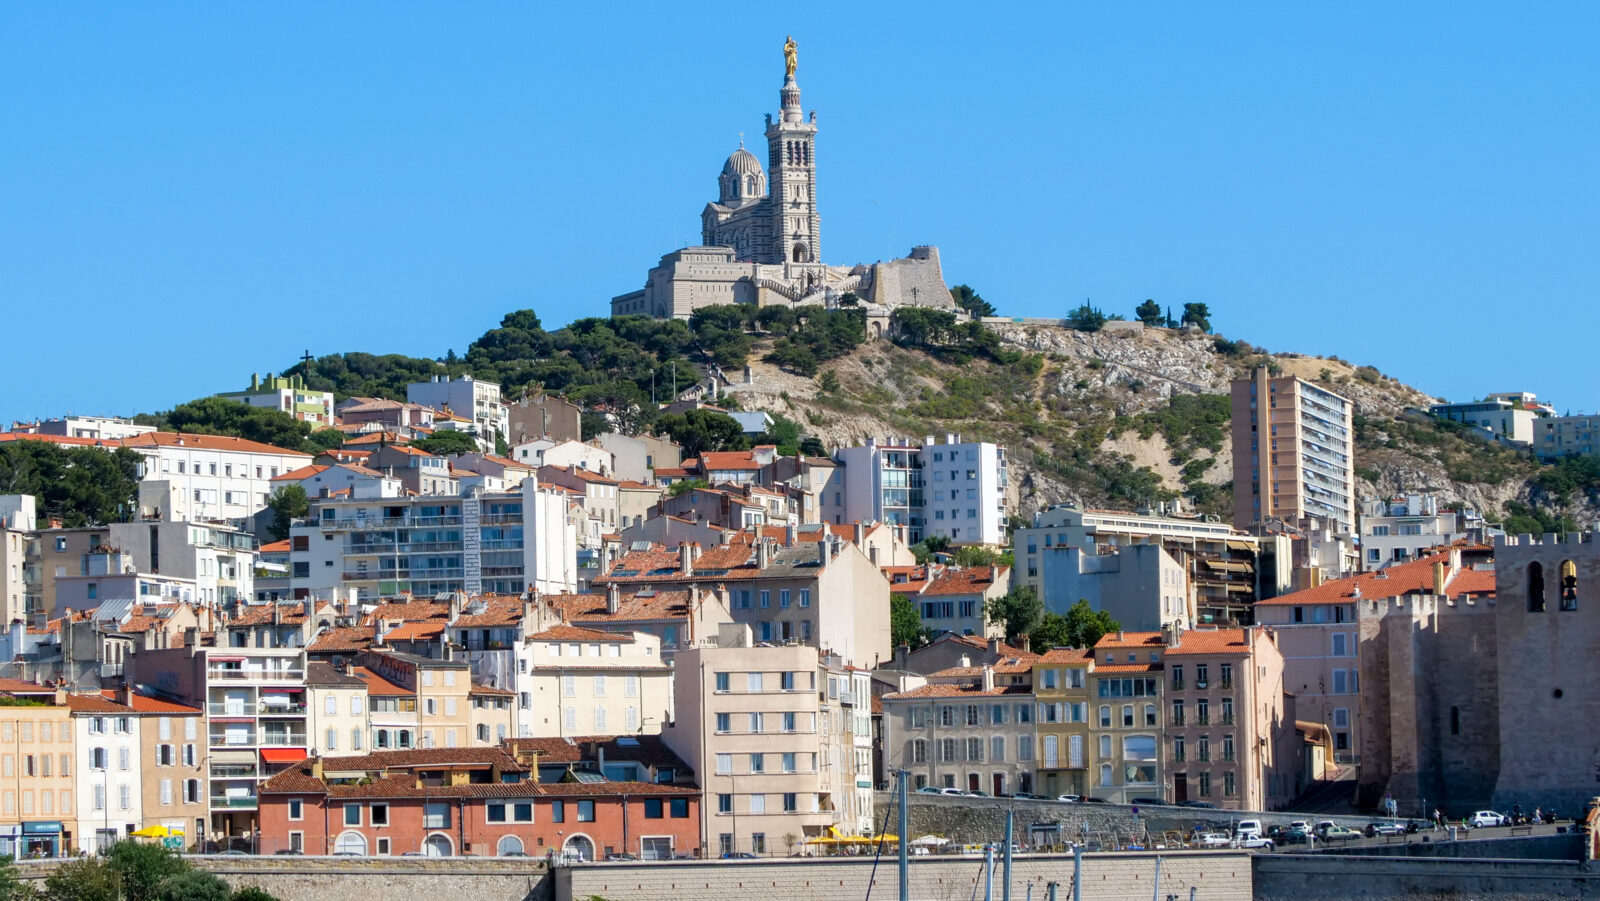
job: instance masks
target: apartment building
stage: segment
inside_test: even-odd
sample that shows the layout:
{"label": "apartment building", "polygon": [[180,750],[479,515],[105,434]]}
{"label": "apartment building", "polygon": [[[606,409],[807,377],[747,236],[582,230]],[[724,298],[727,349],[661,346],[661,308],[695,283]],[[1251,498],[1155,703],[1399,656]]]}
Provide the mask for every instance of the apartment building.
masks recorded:
{"label": "apartment building", "polygon": [[330,392],[312,390],[307,387],[303,376],[274,376],[269,373],[264,379],[258,374],[252,374],[250,387],[244,391],[220,393],[218,397],[239,402],[254,407],[276,410],[322,429],[335,424],[334,395]]}
{"label": "apartment building", "polygon": [[967,791],[981,791],[996,796],[1035,791],[1037,729],[1034,718],[1036,700],[1031,683],[1034,655],[1000,661],[998,665],[956,667],[933,674],[926,685],[881,696],[885,770],[908,769],[914,788],[955,788]]}
{"label": "apartment building", "polygon": [[1131,803],[1133,798],[1150,797],[1168,798],[1160,743],[1164,733],[1161,706],[1165,646],[1160,632],[1119,632],[1105,635],[1093,650],[1095,661],[1090,677],[1092,688],[1093,775],[1090,793],[1113,803]]}
{"label": "apartment building", "polygon": [[582,436],[582,408],[565,398],[541,393],[533,396],[525,395],[507,405],[508,420],[507,441],[514,446],[535,439],[549,439],[557,442],[567,440],[580,440]]}
{"label": "apartment building", "polygon": [[727,588],[727,620],[750,626],[757,642],[796,642],[841,655],[847,662],[865,666],[890,657],[888,580],[856,545],[830,532],[813,541],[798,541],[787,545],[746,532],[737,534],[726,545],[702,550],[696,545],[636,550],[623,556],[594,584],[604,590],[615,584],[623,591],[648,586],[655,589],[681,590],[713,580]]}
{"label": "apartment building", "polygon": [[339,666],[324,660],[308,659],[305,679],[307,703],[307,732],[311,756],[331,757],[367,753],[371,710],[367,680],[355,675],[354,668],[347,657]]}
{"label": "apartment building", "polygon": [[457,855],[539,857],[551,852],[590,862],[622,851],[651,861],[701,852],[699,794],[695,786],[641,781],[609,781],[601,775],[570,782],[540,782],[535,765],[522,764],[505,749],[497,747],[375,752],[364,756],[309,760],[291,767],[263,786],[263,848],[313,854],[444,857]]}
{"label": "apartment building", "polygon": [[1090,777],[1096,770],[1091,718],[1094,654],[1090,649],[1054,648],[1034,660],[1032,682],[1038,707],[1035,718],[1037,737],[1036,791],[1049,797],[1065,794],[1090,795]]}
{"label": "apartment building", "polygon": [[437,410],[445,410],[469,420],[483,450],[491,452],[495,450],[494,438],[508,436],[510,432],[507,406],[502,402],[500,385],[477,380],[469,376],[452,379],[436,375],[431,381],[407,384],[407,402],[424,405]]}
{"label": "apartment building", "polygon": [[76,759],[72,768],[78,773],[77,806],[71,813],[81,826],[77,850],[102,855],[115,843],[142,826],[144,818],[142,780],[155,776],[153,765],[148,772],[141,757],[139,723],[132,708],[98,695],[66,695],[65,703],[70,713]]}
{"label": "apartment building", "polygon": [[0,853],[20,858],[68,856],[76,847],[81,833],[74,791],[87,790],[89,780],[79,778],[72,720],[66,692],[15,680],[0,679],[0,772],[6,782],[0,789]]}
{"label": "apartment building", "polygon": [[[0,495],[0,615],[6,623],[43,611],[43,599],[37,592],[41,579],[38,569],[39,544],[35,533],[37,528],[36,499],[31,495]],[[30,591],[30,584],[36,587]]]}
{"label": "apartment building", "polygon": [[1440,509],[1437,498],[1430,494],[1409,494],[1398,498],[1370,499],[1363,503],[1360,532],[1361,551],[1364,568],[1371,569],[1419,558],[1432,549],[1462,541],[1480,544],[1492,539],[1495,532],[1478,513],[1470,508],[1460,510]]}
{"label": "apartment building", "polygon": [[742,852],[785,855],[799,851],[798,843],[836,828],[842,832],[856,825],[841,816],[842,799],[836,794],[835,781],[823,768],[824,730],[840,700],[828,698],[818,650],[803,646],[751,646],[748,627],[725,627],[716,642],[679,650],[674,668],[675,720],[662,732],[662,740],[699,775],[706,802],[700,844],[712,855]]}
{"label": "apartment building", "polygon": [[677,468],[682,466],[684,456],[682,447],[666,438],[649,435],[627,436],[614,432],[607,432],[592,440],[614,456],[614,476],[619,479],[645,483],[654,483],[655,471],[659,468]]}
{"label": "apartment building", "polygon": [[565,621],[576,627],[612,633],[643,632],[659,638],[663,658],[670,662],[680,649],[718,634],[719,627],[731,621],[726,590],[693,584],[680,588],[642,584],[607,583],[601,593],[547,596],[547,600],[559,606]]}
{"label": "apartment building", "polygon": [[526,675],[520,673],[515,685],[519,696],[518,737],[567,737],[604,734],[657,734],[672,717],[673,670],[662,658],[660,637],[643,632],[600,631],[568,625],[556,625],[527,636],[528,654]]}
{"label": "apartment building", "polygon": [[1549,461],[1568,456],[1600,456],[1600,415],[1552,416],[1538,420],[1534,425],[1534,450],[1541,460]]}
{"label": "apartment building", "polygon": [[[1299,781],[1300,752],[1295,737],[1295,714],[1286,708],[1283,659],[1273,630],[1259,627],[1242,629],[1164,630],[1146,643],[1165,650],[1165,696],[1171,705],[1166,762],[1171,801],[1203,800],[1227,809],[1260,810],[1279,809],[1292,799]],[[1097,645],[1097,656],[1106,653]]]}
{"label": "apartment building", "polygon": [[232,437],[183,433],[153,432],[127,438],[121,443],[145,457],[139,490],[140,517],[185,522],[225,522],[245,531],[258,532],[266,525],[262,517],[276,476],[311,464],[312,455]]}
{"label": "apartment building", "polygon": [[183,522],[112,523],[106,529],[108,544],[130,555],[138,572],[194,582],[196,604],[215,607],[229,607],[252,598],[259,543],[250,532],[216,524]]}
{"label": "apartment building", "polygon": [[166,697],[185,705],[203,706],[208,715],[205,743],[208,751],[209,815],[212,834],[222,842],[248,841],[258,824],[258,785],[283,766],[305,759],[310,745],[307,729],[306,655],[303,647],[268,647],[258,646],[214,647],[189,644],[182,648],[147,650],[132,657],[128,663],[131,683],[153,686]]}
{"label": "apartment building", "polygon": [[978,566],[974,567],[929,567],[934,571],[925,578],[892,586],[895,592],[909,597],[916,607],[924,627],[935,633],[952,632],[959,635],[974,635],[982,638],[1003,637],[1004,624],[989,620],[986,611],[986,604],[1005,595],[1009,588],[1009,566]]}
{"label": "apartment building", "polygon": [[561,467],[546,465],[538,469],[537,476],[541,483],[566,488],[581,493],[581,502],[591,524],[589,532],[580,537],[580,546],[587,548],[597,548],[601,546],[603,534],[620,530],[619,481],[576,466]]}
{"label": "apartment building", "polygon": [[1345,398],[1293,376],[1272,377],[1263,366],[1249,379],[1235,379],[1231,386],[1234,475],[1234,526],[1242,528],[1274,520],[1292,523],[1311,518],[1326,519],[1344,533],[1355,533],[1353,404]]}
{"label": "apartment building", "polygon": [[552,593],[575,590],[577,537],[568,515],[565,494],[544,488],[530,478],[517,491],[502,493],[469,492],[458,497],[372,497],[357,488],[353,497],[315,499],[310,519],[291,528],[291,583],[297,596],[329,597],[353,592],[357,598],[369,600],[406,593],[425,597],[447,592],[519,594],[529,586]]}
{"label": "apartment building", "polygon": [[1122,547],[1105,554],[1094,554],[1073,546],[1058,546],[1044,550],[1040,556],[1045,609],[1062,615],[1081,599],[1088,602],[1093,610],[1107,612],[1118,622],[1129,629],[1157,629],[1169,623],[1193,623],[1200,615],[1237,615],[1249,611],[1244,597],[1239,598],[1238,608],[1225,602],[1209,606],[1205,614],[1200,613],[1196,587],[1188,568],[1158,543]]}
{"label": "apartment building", "polygon": [[139,744],[139,789],[142,793],[142,822],[135,830],[158,825],[182,832],[181,846],[193,849],[207,836],[208,812],[207,777],[209,766],[209,754],[203,737],[206,733],[205,711],[198,707],[178,703],[143,692],[125,689],[106,696],[131,711]]}
{"label": "apartment building", "polygon": [[32,423],[13,422],[12,433],[82,439],[88,441],[102,441],[111,442],[157,431],[156,427],[136,423],[129,419],[117,417],[75,416],[70,415],[56,419],[36,421]]}
{"label": "apartment building", "polygon": [[435,496],[452,496],[458,493],[459,487],[447,459],[407,445],[384,445],[373,450],[364,464],[366,468],[398,480],[406,491],[413,494]]}
{"label": "apartment building", "polygon": [[864,446],[837,449],[833,458],[842,468],[843,486],[823,489],[820,511],[823,521],[838,524],[854,522],[882,522],[906,528],[911,544],[931,535],[942,535],[955,544],[997,546],[1004,541],[1005,501],[1008,482],[1006,449],[987,442],[962,442],[959,435],[947,434],[942,445],[931,436],[919,444],[907,439],[870,439]]}
{"label": "apartment building", "polygon": [[1518,398],[1492,395],[1480,401],[1433,404],[1428,409],[1432,415],[1455,422],[1460,422],[1481,430],[1481,434],[1486,434],[1527,445],[1534,443],[1538,419],[1551,414],[1534,407],[1527,406]]}

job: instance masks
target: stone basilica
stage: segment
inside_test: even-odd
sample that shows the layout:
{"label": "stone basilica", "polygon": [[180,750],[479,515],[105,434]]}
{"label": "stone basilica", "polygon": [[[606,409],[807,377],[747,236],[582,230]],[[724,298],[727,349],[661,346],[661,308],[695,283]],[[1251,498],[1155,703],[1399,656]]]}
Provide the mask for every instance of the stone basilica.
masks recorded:
{"label": "stone basilica", "polygon": [[722,166],[717,200],[707,204],[701,215],[702,245],[670,252],[648,273],[645,288],[612,299],[612,315],[636,314],[687,319],[695,308],[719,304],[835,304],[848,293],[865,307],[878,332],[892,307],[908,304],[955,309],[942,275],[937,247],[919,245],[904,259],[850,266],[831,266],[822,262],[815,149],[818,128],[816,111],[804,115],[795,74],[795,45],[791,39],[785,47],[786,73],[780,93],[780,114],[766,116],[767,167],[741,144]]}

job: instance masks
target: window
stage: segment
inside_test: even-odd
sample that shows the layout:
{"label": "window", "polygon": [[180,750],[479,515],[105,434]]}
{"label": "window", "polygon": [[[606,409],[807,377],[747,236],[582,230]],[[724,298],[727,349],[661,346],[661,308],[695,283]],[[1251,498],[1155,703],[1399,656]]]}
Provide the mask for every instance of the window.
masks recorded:
{"label": "window", "polygon": [[1153,727],[1157,725],[1157,707],[1153,704],[1146,704],[1144,708],[1144,725],[1148,727]]}
{"label": "window", "polygon": [[357,826],[361,825],[361,806],[357,803],[345,803],[343,806],[343,821],[346,826]]}
{"label": "window", "polygon": [[491,803],[486,806],[485,820],[490,823],[502,823],[507,822],[507,806],[502,803]]}
{"label": "window", "polygon": [[1134,726],[1134,709],[1133,705],[1123,705],[1122,710],[1122,723],[1123,727],[1130,728]]}
{"label": "window", "polygon": [[718,814],[730,814],[733,810],[733,794],[722,793],[717,795]]}
{"label": "window", "polygon": [[1529,564],[1527,577],[1528,607],[1528,612],[1541,612],[1545,611],[1544,581],[1541,564],[1536,561]]}
{"label": "window", "polygon": [[758,693],[763,691],[763,674],[759,672],[747,673],[747,691],[753,693]]}
{"label": "window", "polygon": [[662,799],[656,798],[647,798],[644,802],[644,817],[647,819],[659,819],[664,818],[664,807]]}
{"label": "window", "polygon": [[764,772],[764,754],[760,753],[751,753],[749,756],[749,773],[759,773]]}
{"label": "window", "polygon": [[558,800],[552,802],[551,813],[551,821],[555,823],[560,823],[565,821],[565,802]]}
{"label": "window", "polygon": [[716,774],[732,774],[732,753],[718,753],[716,756]]}
{"label": "window", "polygon": [[592,800],[579,800],[577,803],[578,814],[577,818],[579,822],[593,822],[595,819],[595,802]]}
{"label": "window", "polygon": [[375,827],[389,825],[389,809],[387,804],[376,803],[371,805],[369,812],[371,825]]}
{"label": "window", "polygon": [[721,733],[726,733],[731,731],[731,716],[727,713],[716,713],[716,732]]}
{"label": "window", "polygon": [[562,677],[563,697],[576,697],[576,675],[570,674],[564,674]]}
{"label": "window", "polygon": [[1235,794],[1236,781],[1236,775],[1230,771],[1223,774],[1223,794],[1226,796],[1231,796]]}
{"label": "window", "polygon": [[781,759],[782,772],[787,773],[792,773],[796,772],[796,754],[793,752],[782,752]]}
{"label": "window", "polygon": [[990,761],[997,763],[1005,762],[1005,740],[1003,736],[992,736],[990,740]]}
{"label": "window", "polygon": [[800,589],[798,595],[798,606],[803,608],[810,607],[810,589]]}
{"label": "window", "polygon": [[423,828],[428,829],[448,829],[451,825],[451,804],[447,802],[427,802],[424,807]]}
{"label": "window", "polygon": [[595,675],[593,678],[593,691],[595,697],[606,697],[606,676],[602,675]]}

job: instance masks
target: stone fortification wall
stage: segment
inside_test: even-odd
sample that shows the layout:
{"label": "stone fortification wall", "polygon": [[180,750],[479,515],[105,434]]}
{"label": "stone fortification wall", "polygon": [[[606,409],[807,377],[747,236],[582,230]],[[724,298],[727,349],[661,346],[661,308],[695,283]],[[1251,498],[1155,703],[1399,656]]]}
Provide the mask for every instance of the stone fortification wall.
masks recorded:
{"label": "stone fortification wall", "polygon": [[[590,865],[556,870],[554,901],[581,901],[595,895],[616,901],[685,901],[724,897],[763,897],[799,901],[861,901],[871,888],[872,897],[896,898],[899,882],[895,859],[886,856],[876,867],[872,858],[781,859],[736,862],[690,861]],[[1248,901],[1252,896],[1250,854],[1240,852],[1204,852],[1084,854],[1083,901],[1120,901],[1157,895],[1187,898],[1192,887],[1207,901]],[[915,901],[948,901],[985,896],[984,860],[980,857],[924,857],[912,859],[909,896]],[[1012,898],[1045,898],[1049,882],[1058,884],[1058,898],[1069,898],[1075,861],[1071,855],[1020,855],[1013,860]],[[993,897],[1001,897],[1001,867],[995,862]]]}
{"label": "stone fortification wall", "polygon": [[1391,859],[1349,856],[1272,854],[1253,858],[1254,898],[1258,901],[1346,901],[1350,899],[1427,899],[1437,901],[1537,901],[1600,898],[1600,877],[1590,873],[1579,862],[1559,861],[1431,859]]}
{"label": "stone fortification wall", "polygon": [[[1124,843],[1147,830],[1156,835],[1173,830],[1188,835],[1196,829],[1232,829],[1232,825],[1243,818],[1261,819],[1266,827],[1303,819],[1320,821],[1327,819],[1352,828],[1363,829],[1372,818],[1186,808],[1173,806],[1130,806],[1106,804],[1074,804],[911,794],[908,806],[909,831],[913,837],[927,834],[942,835],[958,845],[1002,840],[1007,809],[1015,809],[1014,836],[1019,844],[1036,844],[1029,836],[1037,825],[1059,823],[1062,842],[1097,841],[1106,845]],[[875,796],[875,823],[887,822],[891,833],[899,821],[893,792],[878,792]]]}
{"label": "stone fortification wall", "polygon": [[1573,833],[1463,841],[1436,841],[1439,832],[1429,836],[1430,841],[1403,841],[1397,836],[1387,843],[1335,849],[1319,848],[1316,853],[1356,856],[1405,857],[1473,859],[1493,859],[1582,861],[1584,853],[1584,840],[1582,834]]}
{"label": "stone fortification wall", "polygon": [[[401,899],[471,898],[480,901],[550,901],[552,883],[542,861],[534,859],[422,858],[219,857],[186,857],[193,864],[216,874],[235,889],[256,885],[282,901],[395,901]],[[18,863],[18,875],[28,881],[43,880],[59,861]]]}

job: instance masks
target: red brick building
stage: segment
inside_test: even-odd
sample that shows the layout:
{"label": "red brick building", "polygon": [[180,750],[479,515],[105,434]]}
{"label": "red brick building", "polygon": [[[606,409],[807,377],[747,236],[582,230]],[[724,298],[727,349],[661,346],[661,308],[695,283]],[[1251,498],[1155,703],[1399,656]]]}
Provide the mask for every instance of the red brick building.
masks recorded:
{"label": "red brick building", "polygon": [[259,789],[263,854],[291,848],[309,854],[472,856],[545,855],[556,852],[577,854],[588,860],[625,852],[647,860],[700,853],[700,791],[692,785],[606,780],[597,772],[571,772],[562,782],[538,782],[540,764],[533,754],[520,759],[502,747],[486,748],[438,748],[374,753],[358,757],[312,758],[275,775]]}

